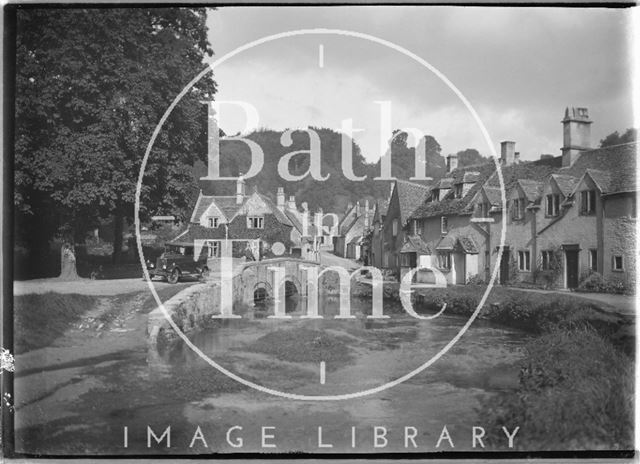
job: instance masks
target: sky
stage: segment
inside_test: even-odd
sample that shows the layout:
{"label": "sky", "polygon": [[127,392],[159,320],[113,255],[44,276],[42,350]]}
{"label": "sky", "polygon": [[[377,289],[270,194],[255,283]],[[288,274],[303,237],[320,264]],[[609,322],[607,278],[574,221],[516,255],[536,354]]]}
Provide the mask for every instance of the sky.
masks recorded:
{"label": "sky", "polygon": [[[534,8],[411,6],[380,6],[370,7],[334,6],[330,7],[223,7],[209,12],[207,23],[215,60],[252,41],[274,34],[303,29],[337,29],[367,34],[399,46],[430,64],[431,70],[395,48],[361,38],[335,34],[307,34],[277,39],[251,47],[227,59],[213,70],[219,87],[217,101],[243,101],[257,109],[258,126],[278,130],[311,126],[340,129],[343,120],[352,119],[354,128],[363,129],[353,135],[368,160],[373,162],[381,155],[390,128],[413,128],[438,139],[444,155],[473,147],[488,156],[492,151],[470,111],[447,83],[447,79],[470,103],[485,126],[498,154],[500,140],[514,140],[523,160],[535,160],[543,154],[559,155],[562,144],[562,119],[566,106],[587,107],[592,121],[592,146],[596,147],[601,139],[615,130],[621,132],[634,125],[632,104],[631,9]],[[238,104],[221,104],[219,118],[220,124],[227,134],[246,131],[247,117]],[[385,119],[381,109],[390,107]]]}

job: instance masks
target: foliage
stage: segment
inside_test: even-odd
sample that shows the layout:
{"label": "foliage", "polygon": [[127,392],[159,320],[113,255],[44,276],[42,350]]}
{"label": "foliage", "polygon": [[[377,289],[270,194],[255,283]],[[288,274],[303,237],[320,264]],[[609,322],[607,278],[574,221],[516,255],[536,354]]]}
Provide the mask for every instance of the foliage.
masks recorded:
{"label": "foliage", "polygon": [[631,449],[633,444],[634,379],[632,359],[616,349],[604,338],[592,329],[587,328],[561,329],[557,328],[527,344],[517,391],[494,396],[484,404],[479,412],[486,419],[492,430],[499,430],[503,426],[510,427],[519,426],[521,431],[517,444],[521,449]]}
{"label": "foliage", "polygon": [[483,157],[476,149],[472,148],[467,149],[463,150],[456,153],[458,160],[458,166],[461,167],[483,164],[487,162],[488,158]]}
{"label": "foliage", "polygon": [[637,141],[637,137],[638,129],[634,128],[629,128],[621,135],[616,131],[606,136],[604,139],[600,140],[600,148],[623,144]]}
{"label": "foliage", "polygon": [[48,346],[63,333],[87,311],[97,304],[99,298],[91,296],[75,294],[60,294],[52,292],[41,294],[31,294],[16,296],[14,300],[14,326],[15,350],[17,354]]}
{"label": "foliage", "polygon": [[[97,225],[98,219],[113,215],[116,240],[113,258],[120,254],[123,220],[133,218],[134,196],[142,155],[161,116],[177,94],[203,67],[203,59],[213,53],[207,38],[205,9],[165,8],[139,9],[21,9],[17,11],[16,86],[15,202],[18,228],[43,231],[36,239],[45,243],[58,231],[82,243],[86,230]],[[216,85],[209,75],[187,94],[168,119],[159,135],[147,167],[142,195],[141,215],[186,212],[195,188],[191,167],[196,159],[206,153],[206,109],[199,101],[213,95]]]}
{"label": "foliage", "polygon": [[596,272],[591,272],[582,277],[577,289],[577,291],[584,292],[609,293],[618,294],[624,294],[630,292],[624,282],[616,279],[606,279],[600,274]]}
{"label": "foliage", "polygon": [[533,272],[533,276],[534,282],[542,282],[546,288],[552,288],[557,285],[559,279],[563,272],[562,257],[562,249],[557,248],[549,250],[551,253],[551,258],[547,264],[547,268],[543,268],[543,261],[541,253],[536,262],[536,266]]}

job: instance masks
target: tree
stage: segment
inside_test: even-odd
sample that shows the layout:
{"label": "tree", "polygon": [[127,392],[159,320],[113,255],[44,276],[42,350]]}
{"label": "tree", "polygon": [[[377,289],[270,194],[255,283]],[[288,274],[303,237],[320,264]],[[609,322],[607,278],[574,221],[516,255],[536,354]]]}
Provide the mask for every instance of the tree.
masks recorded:
{"label": "tree", "polygon": [[[207,39],[206,12],[203,8],[103,9],[22,9],[17,11],[15,190],[16,222],[26,226],[42,223],[44,239],[55,232],[67,234],[76,242],[83,239],[88,228],[95,226],[99,218],[114,217],[114,263],[120,259],[124,220],[131,221],[138,173],[147,144],[163,113],[183,87],[204,68],[203,59],[214,54]],[[199,101],[211,98],[215,92],[215,83],[210,73],[185,96],[166,122],[155,143],[145,175],[141,198],[141,216],[143,220],[155,213],[185,212],[196,187],[190,167],[206,154],[206,109]]]}
{"label": "tree", "polygon": [[604,139],[600,140],[600,148],[623,144],[637,141],[637,132],[639,131],[635,128],[629,128],[621,135],[616,131],[606,136]]}
{"label": "tree", "polygon": [[488,161],[488,159],[482,156],[475,148],[469,148],[464,150],[457,152],[458,162],[459,167],[471,166],[473,165],[482,164]]}

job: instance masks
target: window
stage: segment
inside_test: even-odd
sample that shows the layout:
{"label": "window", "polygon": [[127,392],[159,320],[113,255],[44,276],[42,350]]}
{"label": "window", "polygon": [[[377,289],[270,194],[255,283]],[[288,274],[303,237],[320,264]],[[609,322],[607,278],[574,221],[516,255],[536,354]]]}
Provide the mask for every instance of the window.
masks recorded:
{"label": "window", "polygon": [[408,267],[415,268],[417,265],[417,253],[413,252],[409,252],[411,253],[401,253],[401,266],[404,267]]}
{"label": "window", "polygon": [[217,228],[219,225],[219,218],[217,217],[208,217],[207,220],[207,226],[210,228]]}
{"label": "window", "polygon": [[489,211],[490,207],[489,203],[483,202],[478,204],[477,212],[479,217],[483,217],[484,218],[489,217]]}
{"label": "window", "polygon": [[546,216],[558,216],[559,212],[560,196],[557,194],[550,194],[546,196]]}
{"label": "window", "polygon": [[547,250],[545,250],[541,252],[541,266],[542,270],[551,270],[554,259],[554,255],[553,251]]}
{"label": "window", "polygon": [[442,234],[446,234],[448,231],[448,219],[446,216],[442,216],[441,219],[441,232]]}
{"label": "window", "polygon": [[455,198],[460,198],[462,197],[463,189],[463,184],[456,184],[455,187]]}
{"label": "window", "polygon": [[451,267],[451,253],[449,252],[438,252],[438,267],[441,269],[450,269]]}
{"label": "window", "polygon": [[520,220],[524,218],[524,214],[525,200],[521,198],[517,198],[512,201],[512,220]]}
{"label": "window", "polygon": [[519,270],[525,272],[529,272],[530,270],[530,253],[527,249],[526,251],[518,251],[518,266]]}
{"label": "window", "polygon": [[220,257],[221,245],[220,241],[213,241],[208,243],[208,256],[211,258],[216,257]]}
{"label": "window", "polygon": [[598,272],[598,260],[597,249],[590,249],[589,252],[589,269],[594,272]]}
{"label": "window", "polygon": [[630,217],[635,219],[636,217],[637,219],[637,197],[634,195],[631,199],[631,208]]}
{"label": "window", "polygon": [[612,269],[615,271],[622,271],[624,270],[623,261],[623,256],[619,255],[614,255],[613,258]]}
{"label": "window", "polygon": [[393,219],[392,224],[392,234],[394,237],[397,236],[398,232],[398,219]]}
{"label": "window", "polygon": [[413,235],[418,235],[422,234],[421,225],[419,220],[415,219],[413,221]]}
{"label": "window", "polygon": [[595,212],[596,194],[595,190],[589,190],[585,191],[580,191],[580,211],[582,215],[587,215],[594,214]]}
{"label": "window", "polygon": [[262,217],[248,217],[247,220],[247,228],[252,229],[263,229],[264,227],[264,218]]}

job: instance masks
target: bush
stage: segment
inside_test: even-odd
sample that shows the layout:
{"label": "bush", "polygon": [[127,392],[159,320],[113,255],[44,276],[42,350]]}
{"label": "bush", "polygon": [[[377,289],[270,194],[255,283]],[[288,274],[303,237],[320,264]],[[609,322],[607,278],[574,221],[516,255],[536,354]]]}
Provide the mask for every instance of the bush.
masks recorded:
{"label": "bush", "polygon": [[479,412],[491,424],[490,429],[500,430],[502,426],[510,428],[520,426],[520,434],[516,442],[519,447],[529,450],[588,449],[631,449],[633,445],[634,376],[632,360],[590,328],[566,329],[557,328],[531,341],[526,347],[526,355],[523,361],[518,390],[509,394],[497,395],[486,401]]}
{"label": "bush", "polygon": [[629,292],[624,282],[617,280],[607,280],[600,274],[596,272],[593,272],[582,278],[579,284],[577,291],[588,292],[624,294]]}

